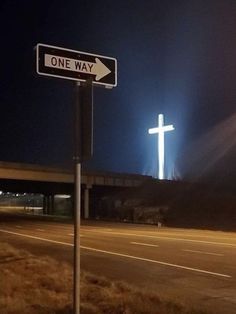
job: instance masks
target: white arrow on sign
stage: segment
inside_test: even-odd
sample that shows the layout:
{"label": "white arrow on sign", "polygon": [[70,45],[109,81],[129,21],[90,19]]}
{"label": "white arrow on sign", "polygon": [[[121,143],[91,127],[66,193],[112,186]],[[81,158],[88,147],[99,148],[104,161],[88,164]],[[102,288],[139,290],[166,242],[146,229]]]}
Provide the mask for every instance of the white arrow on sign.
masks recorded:
{"label": "white arrow on sign", "polygon": [[45,66],[64,70],[71,71],[79,72],[87,74],[96,75],[95,80],[98,81],[107,75],[112,72],[100,61],[100,59],[96,57],[95,59],[95,63],[86,61],[79,60],[68,58],[58,56],[49,54],[45,54],[44,59]]}

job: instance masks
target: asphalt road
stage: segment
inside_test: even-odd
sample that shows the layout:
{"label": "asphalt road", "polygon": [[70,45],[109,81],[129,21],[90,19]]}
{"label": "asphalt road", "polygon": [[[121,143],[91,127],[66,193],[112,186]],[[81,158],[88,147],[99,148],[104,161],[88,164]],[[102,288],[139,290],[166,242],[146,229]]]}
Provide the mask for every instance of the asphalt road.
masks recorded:
{"label": "asphalt road", "polygon": [[[81,268],[99,275],[116,280],[122,280],[134,285],[153,292],[157,292],[160,296],[173,299],[181,303],[204,309],[208,309],[215,313],[236,313],[236,233],[232,233],[185,229],[161,228],[154,226],[108,223],[87,221],[82,223],[80,232],[81,240]],[[68,223],[32,220],[14,217],[0,216],[0,237],[1,241],[10,243],[17,247],[25,249],[37,255],[48,255],[57,259],[71,263],[73,259],[73,225]]]}

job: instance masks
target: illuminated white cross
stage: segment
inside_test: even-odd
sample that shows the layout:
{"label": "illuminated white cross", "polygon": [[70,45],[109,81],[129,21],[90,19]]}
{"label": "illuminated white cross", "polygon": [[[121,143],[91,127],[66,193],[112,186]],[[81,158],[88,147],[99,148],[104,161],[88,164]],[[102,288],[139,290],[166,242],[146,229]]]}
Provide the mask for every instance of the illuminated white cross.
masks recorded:
{"label": "illuminated white cross", "polygon": [[149,135],[150,134],[154,134],[158,133],[158,147],[159,165],[159,173],[158,178],[160,179],[164,179],[164,134],[165,132],[174,130],[174,129],[173,125],[164,125],[164,116],[163,114],[159,114],[158,117],[158,127],[152,128],[148,130]]}

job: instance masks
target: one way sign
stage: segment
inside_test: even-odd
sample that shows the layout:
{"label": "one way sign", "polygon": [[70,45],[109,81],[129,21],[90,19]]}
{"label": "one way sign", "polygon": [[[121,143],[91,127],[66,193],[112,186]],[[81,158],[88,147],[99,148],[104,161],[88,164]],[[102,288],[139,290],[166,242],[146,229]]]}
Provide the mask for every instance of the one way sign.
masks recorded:
{"label": "one way sign", "polygon": [[37,44],[37,48],[36,52],[37,56],[37,73],[41,75],[51,76],[56,77],[78,81],[85,82],[87,79],[92,78],[94,84],[112,88],[113,87],[117,86],[117,60],[114,58],[82,52],[54,46],[42,44]]}

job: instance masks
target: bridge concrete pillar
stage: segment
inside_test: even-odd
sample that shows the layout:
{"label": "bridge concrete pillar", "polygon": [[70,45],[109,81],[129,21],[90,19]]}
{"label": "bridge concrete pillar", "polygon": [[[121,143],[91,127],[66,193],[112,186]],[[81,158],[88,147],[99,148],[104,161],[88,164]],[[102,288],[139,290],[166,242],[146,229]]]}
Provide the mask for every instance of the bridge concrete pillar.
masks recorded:
{"label": "bridge concrete pillar", "polygon": [[86,185],[85,189],[84,190],[84,218],[87,219],[89,218],[89,189],[93,188],[92,187],[91,185]]}
{"label": "bridge concrete pillar", "polygon": [[52,215],[54,212],[54,195],[44,195],[43,206],[43,213],[47,215]]}
{"label": "bridge concrete pillar", "polygon": [[47,198],[44,194],[43,199],[43,214],[46,215],[47,213]]}
{"label": "bridge concrete pillar", "polygon": [[54,195],[49,195],[49,214],[53,215],[54,213]]}

